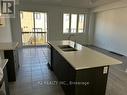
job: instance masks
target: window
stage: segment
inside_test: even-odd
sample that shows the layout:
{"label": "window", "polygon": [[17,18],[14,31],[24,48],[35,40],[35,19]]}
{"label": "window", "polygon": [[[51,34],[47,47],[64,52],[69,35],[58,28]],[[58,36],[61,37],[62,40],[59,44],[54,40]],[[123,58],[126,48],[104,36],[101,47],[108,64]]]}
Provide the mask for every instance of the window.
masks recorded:
{"label": "window", "polygon": [[82,33],[84,30],[84,14],[79,14],[79,18],[78,25],[78,33]]}
{"label": "window", "polygon": [[64,13],[63,16],[63,33],[83,33],[85,30],[85,14],[76,14]]}
{"label": "window", "polygon": [[69,33],[69,20],[70,16],[69,15],[71,14],[64,14],[63,17],[63,33]]}
{"label": "window", "polygon": [[76,33],[77,23],[77,14],[71,14],[71,33]]}
{"label": "window", "polygon": [[35,12],[35,16],[37,20],[40,20],[41,18],[41,14],[39,12]]}

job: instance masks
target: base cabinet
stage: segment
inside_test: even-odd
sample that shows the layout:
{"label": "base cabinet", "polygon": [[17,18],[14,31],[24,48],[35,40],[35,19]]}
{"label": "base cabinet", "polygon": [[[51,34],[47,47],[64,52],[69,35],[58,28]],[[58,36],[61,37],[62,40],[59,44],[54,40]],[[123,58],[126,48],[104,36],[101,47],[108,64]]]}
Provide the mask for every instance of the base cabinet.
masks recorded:
{"label": "base cabinet", "polygon": [[7,70],[8,80],[9,82],[13,82],[16,81],[16,73],[19,67],[18,54],[18,50],[17,49],[15,50],[5,50],[4,53],[4,58],[7,59],[8,59]]}
{"label": "base cabinet", "polygon": [[10,95],[9,86],[7,73],[7,69],[6,66],[7,68],[7,64],[3,70],[4,76],[5,88],[6,95]]}
{"label": "base cabinet", "polygon": [[78,70],[76,70],[70,65],[66,59],[57,52],[57,50],[56,50],[52,47],[52,59],[51,63],[52,61],[52,66],[53,70],[59,81],[59,82],[63,82],[62,83],[61,85],[65,93],[65,95],[105,95],[106,85],[107,83],[108,69],[106,73],[103,73],[105,67],[108,68],[110,67],[108,66],[93,68]]}

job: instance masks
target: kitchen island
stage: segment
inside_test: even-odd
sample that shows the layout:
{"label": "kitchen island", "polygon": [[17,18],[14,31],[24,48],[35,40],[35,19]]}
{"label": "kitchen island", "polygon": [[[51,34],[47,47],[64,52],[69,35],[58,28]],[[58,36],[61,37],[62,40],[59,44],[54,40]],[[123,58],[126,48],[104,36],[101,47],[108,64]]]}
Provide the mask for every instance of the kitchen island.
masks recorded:
{"label": "kitchen island", "polygon": [[[110,64],[111,65],[121,64],[122,62],[113,58],[107,56],[94,50],[90,49],[72,41],[65,40],[63,41],[50,41],[48,42],[51,48],[51,66],[59,81],[65,93],[65,95],[105,95],[107,80],[109,68]],[[66,49],[64,48],[63,50],[63,47],[67,47]],[[70,49],[71,46],[71,51]]]}

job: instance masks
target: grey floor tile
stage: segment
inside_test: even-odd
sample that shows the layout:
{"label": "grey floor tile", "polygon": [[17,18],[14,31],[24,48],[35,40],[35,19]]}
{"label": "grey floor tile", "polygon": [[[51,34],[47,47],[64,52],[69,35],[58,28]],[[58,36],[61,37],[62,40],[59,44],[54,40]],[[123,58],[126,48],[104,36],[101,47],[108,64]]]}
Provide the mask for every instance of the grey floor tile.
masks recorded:
{"label": "grey floor tile", "polygon": [[17,81],[13,83],[10,83],[10,91],[11,95],[64,95],[63,92],[63,91],[60,86],[52,87],[51,86],[44,84],[46,85],[42,84],[45,82],[43,81],[48,81],[57,80],[54,74],[48,69],[47,64],[47,49],[42,47],[40,48],[24,48],[20,50],[19,51],[19,56],[20,56],[19,58],[20,68],[17,74]]}

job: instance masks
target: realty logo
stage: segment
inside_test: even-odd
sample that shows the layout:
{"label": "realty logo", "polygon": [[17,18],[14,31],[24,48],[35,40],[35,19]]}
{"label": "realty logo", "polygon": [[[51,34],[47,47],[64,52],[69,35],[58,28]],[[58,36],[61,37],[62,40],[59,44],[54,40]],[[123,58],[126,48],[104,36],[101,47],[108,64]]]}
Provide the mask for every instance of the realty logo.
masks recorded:
{"label": "realty logo", "polygon": [[10,17],[8,18],[13,17],[15,16],[15,0],[2,0],[0,1],[1,5],[1,13],[3,16],[1,17]]}

